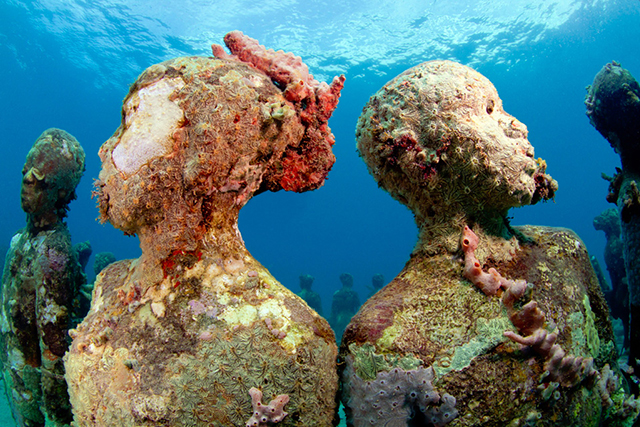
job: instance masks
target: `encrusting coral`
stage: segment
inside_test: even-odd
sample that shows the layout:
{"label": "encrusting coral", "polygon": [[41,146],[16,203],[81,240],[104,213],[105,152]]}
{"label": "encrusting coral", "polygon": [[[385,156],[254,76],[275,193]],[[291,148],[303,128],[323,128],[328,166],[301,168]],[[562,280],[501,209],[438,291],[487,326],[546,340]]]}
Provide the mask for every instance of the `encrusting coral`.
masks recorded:
{"label": "encrusting coral", "polygon": [[[213,48],[217,58],[194,57],[173,59],[147,68],[132,86],[124,102],[122,124],[100,150],[103,166],[97,188],[101,217],[128,234],[139,236],[143,256],[110,264],[97,276],[90,313],[72,334],[75,339],[65,361],[76,426],[245,426],[262,397],[288,409],[265,422],[286,426],[331,426],[337,416],[336,395],[338,385],[335,337],[327,322],[278,282],[247,252],[237,227],[239,211],[253,195],[269,190],[307,191],[321,186],[334,161],[331,149],[334,139],[326,123],[337,103],[344,78],[338,78],[330,85],[315,82],[298,57],[266,49],[237,31],[224,38],[233,55],[224,54],[218,45]],[[295,92],[303,75],[305,92],[292,101],[286,95]]]}
{"label": "encrusting coral", "polygon": [[0,362],[9,405],[17,426],[68,426],[72,419],[71,408],[64,375],[63,357],[70,344],[68,332],[77,318],[82,318],[86,312],[80,301],[80,287],[87,281],[73,245],[65,219],[69,204],[75,197],[75,190],[85,170],[85,153],[78,141],[71,135],[63,130],[52,128],[43,132],[35,142],[27,155],[22,175],[21,205],[27,216],[27,226],[14,235],[7,256],[2,281],[2,299],[0,307]]}
{"label": "encrusting coral", "polygon": [[[359,119],[356,132],[358,150],[378,184],[414,212],[420,238],[402,272],[364,304],[346,328],[339,351],[342,364],[342,397],[349,424],[357,427],[387,420],[386,414],[361,418],[352,396],[362,393],[357,401],[393,403],[371,387],[362,389],[362,384],[374,383],[380,374],[395,370],[432,370],[431,386],[440,396],[451,395],[457,417],[448,417],[447,426],[509,426],[545,424],[568,426],[632,425],[636,412],[621,410],[636,403],[626,395],[622,381],[611,394],[613,405],[605,408],[594,376],[579,375],[581,382],[549,377],[564,371],[563,364],[570,361],[559,349],[584,361],[593,360],[594,370],[609,365],[617,376],[616,354],[607,307],[583,243],[571,230],[534,226],[511,227],[507,219],[508,210],[554,197],[558,185],[546,172],[545,160],[535,159],[525,126],[504,111],[496,89],[485,77],[466,66],[448,61],[430,61],[412,68],[397,76],[370,98]],[[434,425],[416,403],[404,398],[393,426]],[[511,341],[518,338],[544,353],[540,355]],[[473,229],[477,239],[464,232]]]}

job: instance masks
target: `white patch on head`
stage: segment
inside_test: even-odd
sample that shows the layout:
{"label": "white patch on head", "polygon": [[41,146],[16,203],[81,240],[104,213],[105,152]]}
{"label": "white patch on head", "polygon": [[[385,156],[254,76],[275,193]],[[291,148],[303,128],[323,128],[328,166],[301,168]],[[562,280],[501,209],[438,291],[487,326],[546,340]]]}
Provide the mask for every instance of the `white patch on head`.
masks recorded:
{"label": "white patch on head", "polygon": [[183,119],[183,112],[177,104],[169,99],[170,94],[184,86],[184,82],[180,77],[170,79],[163,79],[138,91],[131,96],[124,106],[125,116],[125,129],[118,144],[113,150],[112,157],[114,164],[119,171],[129,175],[135,173],[145,164],[154,158],[163,156],[171,153],[173,145],[172,135]]}

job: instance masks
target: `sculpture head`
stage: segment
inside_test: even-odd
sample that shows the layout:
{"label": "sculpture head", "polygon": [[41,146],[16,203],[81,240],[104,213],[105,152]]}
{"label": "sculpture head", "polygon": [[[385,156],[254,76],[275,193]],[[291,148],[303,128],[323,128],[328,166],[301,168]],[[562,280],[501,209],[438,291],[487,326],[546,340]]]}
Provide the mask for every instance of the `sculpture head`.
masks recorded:
{"label": "sculpture head", "polygon": [[68,205],[76,196],[75,190],[85,170],[85,155],[84,151],[76,139],[68,133],[59,129],[51,128],[42,133],[34,143],[28,154],[22,171],[21,202],[22,209],[27,213],[29,225],[38,228],[42,228],[53,224],[64,218],[68,209]]}
{"label": "sculpture head", "polygon": [[376,291],[382,288],[385,284],[385,280],[383,275],[379,273],[372,275],[372,286],[375,291]]}
{"label": "sculpture head", "polygon": [[588,93],[585,102],[587,113],[591,123],[609,142],[614,149],[620,156],[623,169],[636,173],[640,172],[640,107],[640,85],[628,70],[624,69],[616,61],[605,65],[594,78],[593,84],[587,88]]}
{"label": "sculpture head", "polygon": [[350,289],[352,288],[354,283],[354,279],[352,275],[348,273],[342,273],[339,278],[342,284],[343,288]]}
{"label": "sculpture head", "polygon": [[299,284],[301,289],[304,290],[311,290],[312,286],[313,283],[315,278],[311,275],[307,274],[304,274],[299,276]]}
{"label": "sculpture head", "polygon": [[544,171],[546,166],[542,160],[534,161],[534,150],[527,138],[527,127],[504,111],[496,89],[488,79],[470,68],[450,61],[430,61],[409,69],[392,80],[372,96],[359,119],[356,132],[358,149],[370,172],[382,187],[398,200],[414,211],[419,227],[430,227],[463,216],[474,221],[504,217],[509,208],[530,204],[552,197],[557,185]]}
{"label": "sculpture head", "polygon": [[[307,191],[321,186],[334,161],[331,149],[333,138],[326,124],[329,115],[321,119],[285,98],[283,89],[274,84],[270,75],[233,57],[223,58],[183,57],[149,67],[136,81],[124,101],[121,125],[99,151],[103,166],[98,184],[100,216],[126,233],[152,236],[154,250],[162,255],[175,250],[193,250],[206,234],[217,233],[216,244],[224,244],[224,239],[237,239],[236,221],[239,210],[253,195],[266,190]],[[312,90],[307,96],[317,96]]]}

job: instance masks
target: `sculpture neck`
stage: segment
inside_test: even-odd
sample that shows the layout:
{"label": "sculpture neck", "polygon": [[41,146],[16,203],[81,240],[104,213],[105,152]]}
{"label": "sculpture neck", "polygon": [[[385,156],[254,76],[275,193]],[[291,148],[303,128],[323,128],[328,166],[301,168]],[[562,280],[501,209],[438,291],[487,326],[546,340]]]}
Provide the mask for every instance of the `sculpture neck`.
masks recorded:
{"label": "sculpture neck", "polygon": [[479,228],[485,233],[499,238],[510,239],[513,235],[505,213],[488,210],[469,214],[461,210],[454,214],[446,216],[420,217],[416,215],[415,219],[419,229],[418,241],[413,251],[413,255],[422,255],[427,256],[447,253],[454,254],[460,250],[460,241],[465,224],[472,228]]}
{"label": "sculpture neck", "polygon": [[195,260],[210,259],[216,262],[223,262],[230,259],[242,259],[249,254],[245,246],[237,226],[239,208],[231,208],[227,210],[218,210],[208,213],[208,222],[191,225],[186,221],[162,221],[150,227],[145,227],[138,232],[142,253],[139,263],[147,275],[151,270],[156,271],[155,278],[167,276],[166,268],[182,262],[191,263]]}
{"label": "sculpture neck", "polygon": [[62,222],[61,218],[57,214],[56,212],[50,210],[39,213],[27,214],[27,230],[32,234],[36,234],[41,231],[48,230],[52,229]]}

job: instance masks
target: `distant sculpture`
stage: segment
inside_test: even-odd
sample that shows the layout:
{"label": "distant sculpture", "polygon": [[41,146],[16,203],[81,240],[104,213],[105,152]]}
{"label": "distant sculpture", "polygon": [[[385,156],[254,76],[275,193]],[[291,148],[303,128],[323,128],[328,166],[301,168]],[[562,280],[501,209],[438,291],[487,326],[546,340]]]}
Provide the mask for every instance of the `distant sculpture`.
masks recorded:
{"label": "distant sculpture", "polygon": [[307,274],[299,275],[299,282],[301,290],[297,295],[301,297],[305,302],[321,316],[323,315],[321,298],[319,294],[311,289],[314,280],[313,276]]}
{"label": "distant sculpture", "polygon": [[608,303],[609,303],[609,298],[612,290],[608,280],[606,278],[598,260],[596,256],[592,255],[590,257],[590,261],[596,275],[602,291]]}
{"label": "distant sculpture", "polygon": [[96,277],[109,265],[115,262],[116,258],[114,254],[110,252],[101,252],[96,254],[93,267],[94,273]]}
{"label": "distant sculpture", "polygon": [[[79,308],[80,316],[75,323],[76,324],[81,322],[84,317],[88,312],[90,308],[91,300],[95,279],[94,277],[94,281],[88,281],[81,286],[78,293],[77,304]],[[103,252],[96,254],[93,268],[95,277],[108,265],[116,261],[115,256],[109,252]],[[85,259],[84,263],[81,261],[83,272],[89,259],[86,253],[87,247],[84,243],[89,243],[88,241],[74,246],[81,259],[83,251]]]}
{"label": "distant sculpture", "polygon": [[[284,426],[332,426],[337,413],[336,394],[338,386],[335,337],[327,322],[278,281],[247,251],[237,227],[239,211],[254,194],[282,189],[299,192],[320,188],[335,160],[331,150],[334,139],[326,123],[337,104],[344,77],[336,77],[331,85],[315,81],[299,57],[266,49],[238,31],[224,36],[232,55],[227,55],[219,45],[213,47],[216,58],[182,57],[149,67],[134,83],[124,101],[122,124],[100,150],[102,166],[97,187],[101,218],[128,234],[139,236],[142,253],[139,259],[118,261],[105,268],[97,277],[91,311],[72,334],[74,340],[65,360],[75,423],[79,426],[232,426],[277,424]],[[271,406],[279,415],[263,413],[262,406]]]}
{"label": "distant sculpture", "polygon": [[624,347],[629,347],[629,294],[625,270],[623,251],[623,243],[620,236],[621,232],[619,214],[617,209],[613,208],[609,208],[596,217],[593,222],[595,229],[605,232],[606,242],[604,256],[606,266],[611,282],[611,290],[608,295],[605,293],[611,312],[612,317],[621,319],[624,329]]}
{"label": "distant sculpture", "polygon": [[383,275],[379,273],[372,276],[372,286],[368,287],[370,291],[369,297],[373,295],[378,291],[384,287],[385,283],[384,275]]}
{"label": "distant sculpture", "polygon": [[[587,88],[588,92],[585,102],[587,113],[591,123],[609,142],[620,158],[622,168],[617,170],[613,178],[604,176],[610,183],[607,201],[616,204],[620,218],[621,234],[623,253],[629,297],[629,341],[630,345],[629,364],[636,372],[640,372],[640,189],[640,86],[630,73],[615,61],[604,66],[595,77],[592,85]],[[634,391],[639,391],[637,384]]]}
{"label": "distant sculpture", "polygon": [[72,419],[71,408],[64,375],[63,357],[70,343],[68,332],[74,318],[78,317],[76,299],[79,288],[86,280],[71,242],[71,238],[64,219],[70,202],[76,197],[75,190],[85,169],[85,154],[77,140],[65,131],[57,129],[47,129],[35,142],[28,154],[24,165],[21,192],[21,205],[27,216],[27,227],[14,234],[7,255],[3,277],[2,299],[0,311],[1,341],[0,358],[5,388],[14,419],[19,426],[68,426]]}
{"label": "distant sculpture", "polygon": [[[630,425],[640,409],[638,402],[624,393],[617,370],[615,345],[607,307],[583,243],[571,230],[534,226],[511,227],[507,218],[508,209],[552,198],[558,185],[545,171],[545,161],[536,159],[524,125],[504,111],[497,91],[488,79],[466,66],[448,61],[430,61],[412,68],[397,76],[371,97],[359,119],[356,132],[358,150],[379,185],[414,212],[420,238],[401,274],[365,302],[344,332],[341,344],[342,394],[349,425],[432,425],[499,426],[532,425],[543,419],[564,426],[596,425],[606,418],[622,419]],[[602,388],[594,389],[593,381],[601,381]]]}
{"label": "distant sculpture", "polygon": [[332,299],[332,306],[329,321],[337,337],[341,337],[346,326],[357,311],[360,306],[360,302],[358,294],[353,288],[354,279],[352,275],[348,273],[341,273],[340,280],[342,284],[342,288],[335,292]]}
{"label": "distant sculpture", "polygon": [[78,260],[84,273],[86,274],[85,270],[89,260],[92,254],[92,248],[89,240],[81,242],[74,245],[74,251],[76,252]]}

